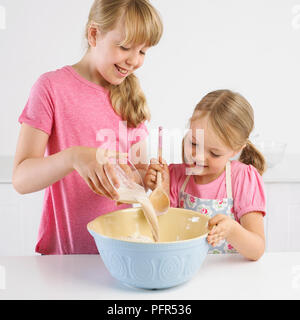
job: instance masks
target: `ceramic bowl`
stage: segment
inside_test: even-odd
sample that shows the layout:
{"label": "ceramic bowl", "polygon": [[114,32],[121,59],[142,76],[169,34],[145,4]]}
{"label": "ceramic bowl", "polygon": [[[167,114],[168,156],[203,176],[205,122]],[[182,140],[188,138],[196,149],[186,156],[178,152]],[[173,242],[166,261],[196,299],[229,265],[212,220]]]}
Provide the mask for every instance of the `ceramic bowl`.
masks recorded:
{"label": "ceramic bowl", "polygon": [[[177,208],[170,208],[167,213],[158,217],[160,242],[153,242],[150,228],[145,218],[141,208],[136,207],[117,211],[106,214],[96,218],[87,225],[88,230],[95,240],[98,250],[105,265],[112,276],[122,282],[128,285],[140,288],[149,289],[160,289],[175,286],[185,282],[195,276],[207,255],[209,246],[206,239],[208,231],[208,216],[189,210]],[[139,241],[134,239],[138,236],[141,240]],[[143,242],[144,239],[152,242]]]}

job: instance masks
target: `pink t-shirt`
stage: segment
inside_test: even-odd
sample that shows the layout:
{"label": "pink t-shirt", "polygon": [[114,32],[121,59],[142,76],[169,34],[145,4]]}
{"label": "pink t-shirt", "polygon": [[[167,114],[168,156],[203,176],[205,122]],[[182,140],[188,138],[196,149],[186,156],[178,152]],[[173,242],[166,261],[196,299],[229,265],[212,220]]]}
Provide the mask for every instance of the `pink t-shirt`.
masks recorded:
{"label": "pink t-shirt", "polygon": [[[65,66],[59,69],[42,74],[32,87],[29,98],[23,111],[18,120],[45,132],[49,135],[45,156],[53,154],[72,146],[81,146],[110,148],[122,152],[128,152],[131,145],[144,139],[148,136],[148,131],[144,123],[135,128],[127,128],[122,121],[121,117],[114,112],[110,100],[108,90],[83,78],[70,66]],[[130,205],[123,205],[117,206],[115,202],[94,193],[79,174],[74,170],[62,179],[45,189],[44,203],[37,244],[35,250],[40,253],[47,254],[93,254],[98,253],[94,240],[87,230],[87,223],[100,215],[117,210],[130,207]]]}
{"label": "pink t-shirt", "polygon": [[[262,212],[264,216],[266,212],[266,202],[263,182],[262,177],[252,165],[247,165],[239,161],[233,160],[231,163],[231,176],[232,188],[233,206],[235,218],[238,222],[244,214],[255,211]],[[224,172],[215,180],[207,184],[196,184],[192,176],[191,176],[185,189],[186,192],[196,197],[204,199],[222,199],[227,197],[225,179],[225,169]],[[179,207],[179,195],[180,189],[183,184],[186,177],[185,172],[186,164],[172,164],[169,166],[170,174],[170,201],[172,207]]]}

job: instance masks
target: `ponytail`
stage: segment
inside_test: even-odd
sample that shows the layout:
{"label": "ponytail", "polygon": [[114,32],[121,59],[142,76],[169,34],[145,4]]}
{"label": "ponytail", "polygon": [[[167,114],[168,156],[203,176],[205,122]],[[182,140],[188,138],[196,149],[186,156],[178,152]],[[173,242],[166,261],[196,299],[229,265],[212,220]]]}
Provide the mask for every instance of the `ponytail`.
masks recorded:
{"label": "ponytail", "polygon": [[256,168],[260,174],[260,175],[264,175],[263,174],[267,168],[265,159],[261,152],[248,140],[247,141],[246,145],[243,149],[240,155],[239,160],[241,162],[248,165],[250,164]]}
{"label": "ponytail", "polygon": [[123,120],[127,122],[128,127],[137,127],[138,125],[146,120],[150,121],[150,113],[147,105],[145,96],[140,86],[138,78],[133,74],[128,75],[120,85],[108,85],[108,89],[110,90],[110,96],[112,105],[116,113],[117,113],[121,116]]}

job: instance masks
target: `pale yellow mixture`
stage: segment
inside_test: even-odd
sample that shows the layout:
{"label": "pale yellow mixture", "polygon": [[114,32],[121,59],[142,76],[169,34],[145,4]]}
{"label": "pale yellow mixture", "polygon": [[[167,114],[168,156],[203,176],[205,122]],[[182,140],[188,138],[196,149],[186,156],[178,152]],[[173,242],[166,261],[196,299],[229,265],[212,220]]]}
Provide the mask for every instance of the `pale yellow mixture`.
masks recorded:
{"label": "pale yellow mixture", "polygon": [[138,184],[134,184],[130,189],[121,186],[118,190],[119,196],[119,202],[132,203],[140,203],[147,221],[150,226],[152,233],[154,241],[159,241],[159,229],[157,216],[153,206],[148,197],[143,187]]}

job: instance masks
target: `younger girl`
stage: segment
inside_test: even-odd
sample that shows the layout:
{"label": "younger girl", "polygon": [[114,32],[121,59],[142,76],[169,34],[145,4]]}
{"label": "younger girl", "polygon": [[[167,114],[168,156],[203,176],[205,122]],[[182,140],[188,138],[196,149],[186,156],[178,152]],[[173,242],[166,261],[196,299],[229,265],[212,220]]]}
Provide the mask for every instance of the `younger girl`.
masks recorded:
{"label": "younger girl", "polygon": [[22,124],[15,156],[13,175],[13,185],[18,192],[23,194],[37,191],[46,188],[42,215],[36,251],[43,254],[89,254],[98,252],[93,239],[87,231],[87,223],[102,214],[129,207],[123,204],[118,207],[113,199],[117,196],[104,173],[105,165],[98,158],[98,148],[111,150],[112,154],[119,152],[128,154],[132,149],[143,154],[138,156],[146,163],[144,142],[148,133],[144,122],[150,118],[144,95],[133,72],[142,66],[148,48],[157,44],[162,36],[162,24],[158,13],[147,0],[95,0],[90,11],[86,27],[86,35],[88,46],[86,53],[79,62],[41,75],[32,88],[28,101],[18,121]]}
{"label": "younger girl", "polygon": [[[197,105],[190,120],[190,130],[184,139],[183,164],[159,165],[152,159],[145,178],[146,185],[153,190],[156,184],[156,171],[162,171],[163,186],[170,195],[171,206],[194,210],[210,216],[209,224],[210,230],[207,240],[210,245],[209,253],[215,253],[238,252],[247,258],[253,260],[259,259],[264,252],[265,244],[263,218],[265,214],[265,196],[262,175],[265,169],[265,159],[249,140],[249,136],[254,126],[253,111],[246,99],[239,94],[228,90],[217,90],[206,95]],[[196,135],[200,132],[205,132],[202,141]],[[239,160],[229,160],[238,155],[240,153]]]}

